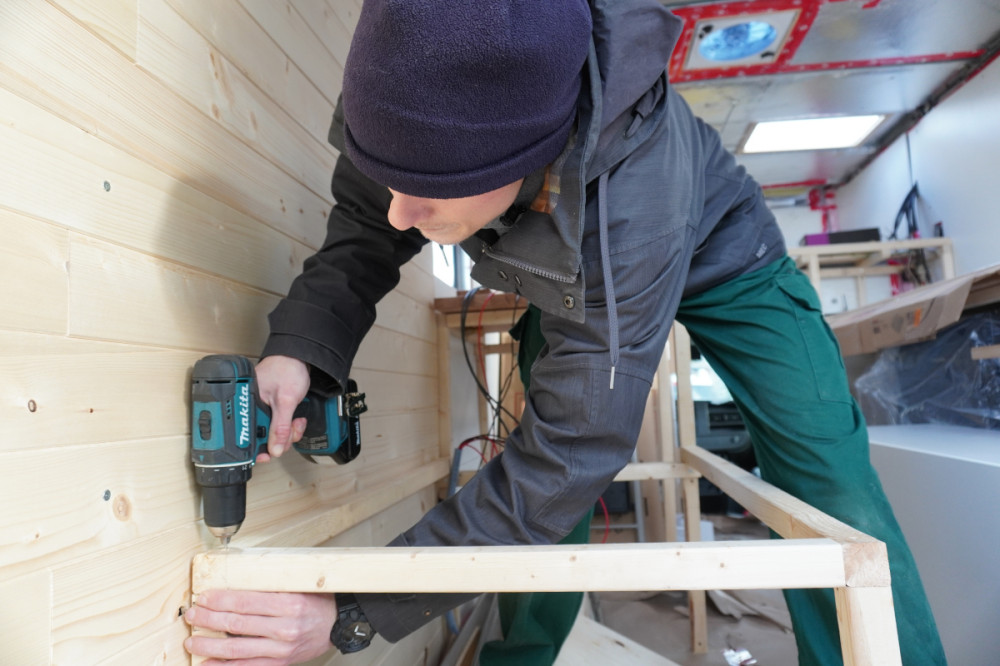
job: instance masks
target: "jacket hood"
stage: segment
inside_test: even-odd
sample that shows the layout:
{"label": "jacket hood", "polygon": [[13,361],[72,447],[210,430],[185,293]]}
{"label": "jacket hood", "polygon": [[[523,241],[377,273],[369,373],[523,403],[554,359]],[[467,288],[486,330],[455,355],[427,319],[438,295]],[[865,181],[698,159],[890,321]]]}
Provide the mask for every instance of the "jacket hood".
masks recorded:
{"label": "jacket hood", "polygon": [[655,0],[592,0],[593,34],[602,91],[602,103],[600,129],[604,130],[619,116],[629,110],[653,86],[666,70],[672,53],[684,23]]}

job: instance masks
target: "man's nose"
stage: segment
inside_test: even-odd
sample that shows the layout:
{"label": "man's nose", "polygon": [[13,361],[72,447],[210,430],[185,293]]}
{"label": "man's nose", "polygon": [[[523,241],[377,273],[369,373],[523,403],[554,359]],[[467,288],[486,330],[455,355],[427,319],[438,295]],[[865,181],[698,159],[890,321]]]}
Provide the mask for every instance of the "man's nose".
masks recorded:
{"label": "man's nose", "polygon": [[431,207],[428,200],[392,191],[393,198],[390,203],[388,214],[388,220],[393,227],[402,230],[406,230],[417,225],[423,220],[428,218],[431,213]]}

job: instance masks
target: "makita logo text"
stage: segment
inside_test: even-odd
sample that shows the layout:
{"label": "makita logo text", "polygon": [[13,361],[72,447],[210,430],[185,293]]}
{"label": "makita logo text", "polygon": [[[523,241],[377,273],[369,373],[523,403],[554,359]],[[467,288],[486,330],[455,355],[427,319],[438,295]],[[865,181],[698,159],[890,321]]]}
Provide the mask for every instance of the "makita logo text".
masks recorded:
{"label": "makita logo text", "polygon": [[249,385],[244,383],[239,385],[239,393],[238,398],[239,406],[240,426],[238,446],[243,447],[249,446],[250,441],[249,413],[250,409],[249,400]]}

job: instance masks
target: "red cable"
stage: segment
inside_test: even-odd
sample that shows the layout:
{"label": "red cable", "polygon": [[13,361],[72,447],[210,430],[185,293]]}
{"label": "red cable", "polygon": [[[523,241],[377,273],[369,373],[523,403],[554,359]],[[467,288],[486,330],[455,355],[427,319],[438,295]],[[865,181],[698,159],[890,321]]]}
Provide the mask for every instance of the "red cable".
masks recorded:
{"label": "red cable", "polygon": [[472,438],[474,439],[467,440],[459,445],[458,450],[460,450],[466,447],[470,447],[474,451],[479,454],[484,464],[488,462],[487,458],[486,458],[484,452],[471,446],[472,442],[478,438]]}
{"label": "red cable", "polygon": [[610,530],[610,521],[609,512],[603,497],[599,497],[599,503],[602,509],[604,516],[605,522],[605,526],[603,535],[601,543],[603,544],[607,542]]}
{"label": "red cable", "polygon": [[[477,441],[484,441],[489,443],[491,452],[490,458],[494,457],[499,452],[498,447],[504,444],[503,440],[487,435],[478,435],[465,439],[458,447],[459,450]],[[474,449],[482,458],[484,463],[489,462],[485,455],[485,448],[483,449]]]}

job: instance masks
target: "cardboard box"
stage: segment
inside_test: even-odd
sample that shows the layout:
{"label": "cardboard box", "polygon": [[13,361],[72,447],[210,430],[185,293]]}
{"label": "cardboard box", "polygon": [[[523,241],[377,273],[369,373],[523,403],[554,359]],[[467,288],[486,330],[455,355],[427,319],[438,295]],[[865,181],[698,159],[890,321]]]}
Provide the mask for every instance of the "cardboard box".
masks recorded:
{"label": "cardboard box", "polygon": [[1000,264],[948,280],[920,287],[895,297],[853,310],[828,316],[827,320],[840,343],[842,354],[846,356],[873,352],[885,348],[918,342],[934,338],[938,331],[958,321],[964,310],[1000,302]]}

